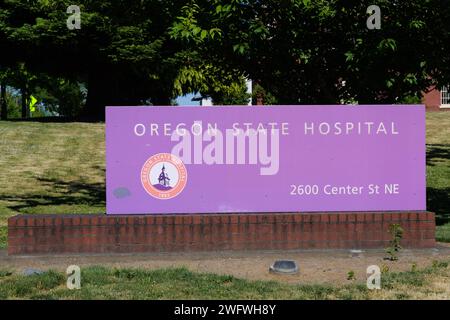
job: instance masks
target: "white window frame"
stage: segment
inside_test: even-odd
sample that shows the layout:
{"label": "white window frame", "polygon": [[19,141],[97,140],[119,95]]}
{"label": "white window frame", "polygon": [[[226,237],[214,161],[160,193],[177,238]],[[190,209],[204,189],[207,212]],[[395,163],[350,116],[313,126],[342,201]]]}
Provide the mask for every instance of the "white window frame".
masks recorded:
{"label": "white window frame", "polygon": [[450,86],[442,87],[442,88],[440,92],[440,108],[450,108]]}

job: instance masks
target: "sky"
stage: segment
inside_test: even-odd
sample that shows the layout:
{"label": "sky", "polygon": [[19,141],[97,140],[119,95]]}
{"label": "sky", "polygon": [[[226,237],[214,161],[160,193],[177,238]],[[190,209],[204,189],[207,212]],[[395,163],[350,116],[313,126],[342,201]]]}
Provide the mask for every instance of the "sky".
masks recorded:
{"label": "sky", "polygon": [[179,96],[176,100],[177,104],[181,106],[183,105],[198,106],[200,105],[200,101],[191,101],[192,99],[195,95],[193,94],[188,94],[184,96]]}

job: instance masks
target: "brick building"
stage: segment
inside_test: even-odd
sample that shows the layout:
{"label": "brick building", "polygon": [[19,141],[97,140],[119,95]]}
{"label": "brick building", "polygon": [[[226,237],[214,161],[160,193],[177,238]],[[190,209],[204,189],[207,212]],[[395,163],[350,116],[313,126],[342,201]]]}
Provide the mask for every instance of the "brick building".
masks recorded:
{"label": "brick building", "polygon": [[433,87],[427,92],[423,93],[422,103],[426,105],[427,110],[439,110],[446,109],[450,110],[450,87],[443,87],[440,89]]}

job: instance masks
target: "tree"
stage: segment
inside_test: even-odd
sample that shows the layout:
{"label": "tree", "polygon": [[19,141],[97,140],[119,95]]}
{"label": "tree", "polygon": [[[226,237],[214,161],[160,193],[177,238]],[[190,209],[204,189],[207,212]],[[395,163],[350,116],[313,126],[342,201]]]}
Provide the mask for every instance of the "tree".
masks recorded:
{"label": "tree", "polygon": [[[15,68],[22,63],[31,74],[44,74],[76,83],[85,83],[88,89],[85,114],[95,119],[103,119],[105,105],[133,105],[146,103],[168,105],[176,95],[192,92],[199,92],[218,101],[233,95],[243,78],[251,78],[281,104],[320,104],[352,101],[362,103],[397,103],[416,96],[431,86],[450,83],[450,24],[450,5],[444,0],[378,0],[374,1],[340,0],[212,0],[168,1],[152,0],[78,1],[81,11],[81,29],[69,30],[66,25],[68,6],[72,4],[70,0],[0,0],[0,43],[3,68]],[[368,5],[378,5],[381,9],[381,30],[369,30],[366,25]],[[24,86],[25,97],[29,94]]]}
{"label": "tree", "polygon": [[225,90],[221,90],[217,92],[211,94],[212,101],[216,105],[248,105],[249,101],[251,101],[252,95],[247,92],[247,88],[246,81],[243,77],[240,82],[235,81],[228,86]]}
{"label": "tree", "polygon": [[43,74],[39,74],[37,81],[34,83],[32,95],[45,107],[47,111],[58,114],[65,117],[74,118],[80,115],[85,104],[86,95],[84,86],[77,82],[60,78],[50,77]]}
{"label": "tree", "polygon": [[[186,39],[193,43],[207,39],[209,45],[201,47],[198,54],[206,61],[220,65],[224,68],[241,70],[274,95],[280,104],[324,104],[354,101],[361,103],[396,103],[420,94],[432,85],[442,85],[450,82],[449,62],[450,30],[447,22],[450,17],[450,7],[447,1],[433,0],[413,0],[409,1],[391,0],[366,1],[346,0],[315,1],[305,0],[263,0],[253,1],[237,0],[229,1],[217,0],[213,1],[197,0],[189,4],[197,6],[195,10],[186,10],[183,16],[178,18],[173,38]],[[374,4],[381,8],[381,30],[369,30],[366,25],[368,6]]]}
{"label": "tree", "polygon": [[176,43],[167,37],[167,32],[172,23],[172,19],[181,6],[178,1],[162,2],[157,0],[129,1],[120,0],[108,2],[88,0],[79,1],[82,14],[81,30],[69,30],[66,25],[67,18],[66,9],[72,3],[68,1],[42,0],[32,2],[20,0],[2,0],[0,6],[0,47],[4,48],[2,64],[13,67],[18,62],[24,62],[32,73],[46,73],[53,76],[87,83],[88,91],[86,115],[99,119],[104,118],[104,105],[117,105],[138,104],[150,98],[153,104],[169,104],[173,94],[173,84],[180,68],[175,55],[179,49]]}
{"label": "tree", "polygon": [[7,120],[8,114],[7,104],[6,97],[6,72],[0,69],[0,120]]}
{"label": "tree", "polygon": [[1,108],[0,115],[0,120],[7,120],[7,110],[6,91],[6,86],[5,82],[1,81],[0,82],[0,110]]}
{"label": "tree", "polygon": [[[190,8],[182,1],[167,1],[151,0],[131,1],[119,0],[106,2],[90,0],[78,0],[81,11],[81,30],[69,30],[66,25],[67,18],[66,9],[72,3],[68,0],[40,0],[32,2],[21,0],[0,0],[0,45],[5,48],[2,64],[13,67],[19,62],[26,64],[28,70],[34,74],[47,74],[54,77],[87,84],[88,92],[85,114],[96,119],[103,119],[105,105],[134,105],[148,102],[155,105],[169,105],[177,95],[193,92],[200,92],[204,96],[212,97],[217,101],[228,99],[235,94],[246,74],[240,68],[229,68],[228,65],[204,60],[197,52],[206,50],[211,43],[204,37],[206,30],[198,30],[201,40],[194,43],[188,43],[183,39],[175,38],[178,18],[196,8],[195,4]],[[208,37],[214,38],[216,30],[208,30]]]}
{"label": "tree", "polygon": [[2,119],[6,120],[8,116],[8,105],[6,87],[17,88],[20,93],[20,112],[22,118],[27,118],[31,115],[30,106],[30,98],[32,94],[48,111],[55,112],[62,116],[73,117],[79,115],[85,103],[85,91],[80,83],[70,80],[49,76],[43,73],[32,73],[27,70],[25,65],[22,63],[13,68],[4,69],[0,72],[1,94],[4,98],[0,99],[2,110]]}
{"label": "tree", "polygon": [[8,68],[3,68],[3,70],[0,74],[0,78],[2,85],[2,119],[6,120],[8,113],[7,109],[6,94],[6,86],[8,85],[13,86],[20,89],[21,95],[21,110],[22,118],[27,118],[29,115],[28,102],[29,104],[29,93],[30,83],[33,79],[33,76],[28,73],[23,63],[18,63],[14,69]]}

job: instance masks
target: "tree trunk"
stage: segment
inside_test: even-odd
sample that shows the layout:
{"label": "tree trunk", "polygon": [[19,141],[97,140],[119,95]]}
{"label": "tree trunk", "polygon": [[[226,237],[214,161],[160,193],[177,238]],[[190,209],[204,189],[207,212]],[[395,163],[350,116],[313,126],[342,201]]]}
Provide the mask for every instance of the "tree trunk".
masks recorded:
{"label": "tree trunk", "polygon": [[107,79],[100,79],[97,75],[91,74],[88,80],[88,91],[86,105],[85,109],[82,113],[82,117],[87,117],[89,121],[104,121],[105,117],[105,113],[104,109],[107,104],[107,98],[106,93],[107,89],[105,83]]}
{"label": "tree trunk", "polygon": [[[105,66],[98,66],[89,74],[88,81],[88,91],[86,107],[82,115],[88,121],[105,121],[105,107],[107,106],[122,105],[120,97],[125,95],[119,83],[122,75],[115,75],[114,71],[111,67]],[[128,82],[133,80],[127,79]]]}
{"label": "tree trunk", "polygon": [[30,114],[29,112],[28,99],[29,101],[28,95],[28,91],[26,88],[22,88],[21,90],[22,98],[22,104],[21,102],[22,108],[22,118],[24,119],[28,118]]}
{"label": "tree trunk", "polygon": [[7,120],[7,111],[6,92],[6,84],[4,83],[0,83],[0,108],[1,110],[0,115],[0,119],[3,120]]}

